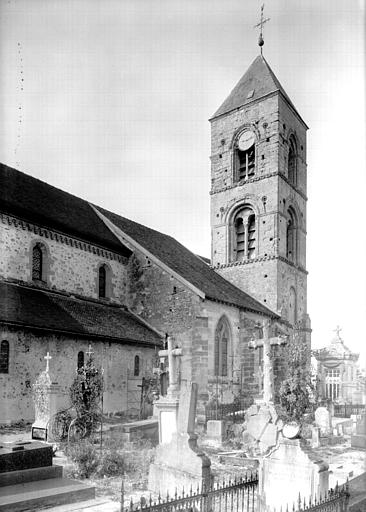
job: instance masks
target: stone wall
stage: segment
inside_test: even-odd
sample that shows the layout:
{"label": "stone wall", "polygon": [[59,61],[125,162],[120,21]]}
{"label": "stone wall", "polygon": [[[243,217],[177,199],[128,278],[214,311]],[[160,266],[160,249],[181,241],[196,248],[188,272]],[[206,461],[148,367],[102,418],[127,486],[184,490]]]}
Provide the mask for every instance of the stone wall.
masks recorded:
{"label": "stone wall", "polygon": [[[51,356],[50,367],[64,394],[64,404],[68,407],[68,390],[74,378],[77,366],[77,356],[79,351],[84,351],[85,360],[90,340],[77,339],[58,335],[40,335],[27,331],[16,330],[12,328],[3,328],[0,334],[0,340],[8,340],[10,349],[9,358],[9,374],[0,374],[0,423],[8,423],[22,419],[34,421],[34,408],[31,392],[31,388],[36,378],[45,368],[44,357],[49,350]],[[104,368],[105,391],[104,396],[104,411],[111,413],[133,408],[138,410],[140,397],[137,384],[140,384],[143,376],[151,376],[155,352],[154,348],[119,344],[113,342],[91,341],[94,359],[96,364]],[[133,377],[134,359],[137,354],[140,358],[140,373],[138,377]]]}
{"label": "stone wall", "polygon": [[126,300],[127,276],[127,259],[109,251],[45,229],[2,215],[0,226],[0,253],[7,256],[0,259],[0,278],[32,282],[32,251],[35,244],[40,243],[45,249],[45,256],[44,260],[46,284],[51,288],[98,299],[98,268],[104,264],[107,268],[107,295],[110,300],[124,304]]}

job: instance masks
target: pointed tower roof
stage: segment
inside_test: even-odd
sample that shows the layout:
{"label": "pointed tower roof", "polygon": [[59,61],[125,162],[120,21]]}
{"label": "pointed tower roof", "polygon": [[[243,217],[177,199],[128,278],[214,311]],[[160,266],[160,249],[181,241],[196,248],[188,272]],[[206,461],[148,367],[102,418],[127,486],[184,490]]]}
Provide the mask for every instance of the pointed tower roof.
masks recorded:
{"label": "pointed tower roof", "polygon": [[226,99],[212,117],[213,119],[270,94],[277,91],[281,93],[302,121],[304,122],[299,114],[282,86],[262,54],[256,57],[256,58]]}

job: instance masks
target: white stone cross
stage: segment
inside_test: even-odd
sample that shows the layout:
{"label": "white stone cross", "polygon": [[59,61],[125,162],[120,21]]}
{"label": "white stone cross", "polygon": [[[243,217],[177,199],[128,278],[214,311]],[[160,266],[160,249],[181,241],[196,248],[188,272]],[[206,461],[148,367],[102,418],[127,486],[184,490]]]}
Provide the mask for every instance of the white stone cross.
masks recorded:
{"label": "white stone cross", "polygon": [[91,344],[89,344],[89,347],[87,352],[86,353],[88,356],[90,360],[91,356],[94,352],[92,349]]}
{"label": "white stone cross", "polygon": [[52,358],[53,357],[49,355],[49,352],[47,352],[47,355],[43,357],[46,361],[46,370],[44,371],[49,372],[49,362]]}
{"label": "white stone cross", "polygon": [[271,323],[269,319],[263,320],[263,338],[259,340],[254,339],[250,340],[248,346],[254,349],[261,347],[263,347],[263,399],[266,404],[273,402],[273,371],[270,354],[271,349],[271,345],[284,345],[287,341],[287,336],[268,337]]}
{"label": "white stone cross", "polygon": [[178,374],[176,361],[178,357],[182,355],[182,349],[178,348],[173,348],[172,341],[171,337],[167,336],[167,344],[168,346],[167,350],[159,350],[159,357],[168,357],[169,377],[169,386],[167,391],[169,395],[174,395],[178,390]]}

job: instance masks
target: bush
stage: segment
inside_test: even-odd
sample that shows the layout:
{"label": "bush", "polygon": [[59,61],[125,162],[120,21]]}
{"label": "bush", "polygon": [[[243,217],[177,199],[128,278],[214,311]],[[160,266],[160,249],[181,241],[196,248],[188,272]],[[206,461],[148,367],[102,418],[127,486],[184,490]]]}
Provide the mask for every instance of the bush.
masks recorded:
{"label": "bush", "polygon": [[65,451],[66,455],[76,464],[76,469],[72,472],[72,476],[76,478],[89,478],[96,471],[99,464],[99,455],[98,451],[92,443],[88,439],[80,442],[73,444],[68,445]]}
{"label": "bush", "polygon": [[125,471],[125,461],[124,463],[125,455],[119,452],[112,449],[105,449],[100,455],[99,463],[95,474],[99,477],[105,477],[123,475]]}

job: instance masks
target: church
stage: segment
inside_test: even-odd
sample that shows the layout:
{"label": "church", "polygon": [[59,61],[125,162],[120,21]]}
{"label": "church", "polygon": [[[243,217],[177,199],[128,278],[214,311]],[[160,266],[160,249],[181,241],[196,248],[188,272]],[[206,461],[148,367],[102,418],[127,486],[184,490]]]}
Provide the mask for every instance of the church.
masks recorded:
{"label": "church", "polygon": [[[67,393],[78,367],[82,365],[91,346],[94,359],[104,372],[104,412],[109,413],[123,412],[137,406],[142,379],[152,375],[167,335],[172,338],[174,346],[181,347],[180,378],[197,382],[199,391],[199,413],[212,398],[230,404],[238,396],[254,396],[261,392],[261,352],[249,348],[249,340],[262,337],[261,324],[270,320],[272,333],[290,334],[295,326],[301,333],[303,342],[310,346],[310,322],[307,313],[306,228],[306,136],[307,126],[261,53],[252,63],[229,95],[211,118],[211,260],[194,254],[173,238],[83,200],[6,165],[0,167],[0,254],[0,380],[1,386],[0,423],[34,419],[32,384],[45,365],[44,357],[49,351],[51,373],[61,387],[67,404]],[[275,384],[281,380],[282,347],[274,356]]]}

